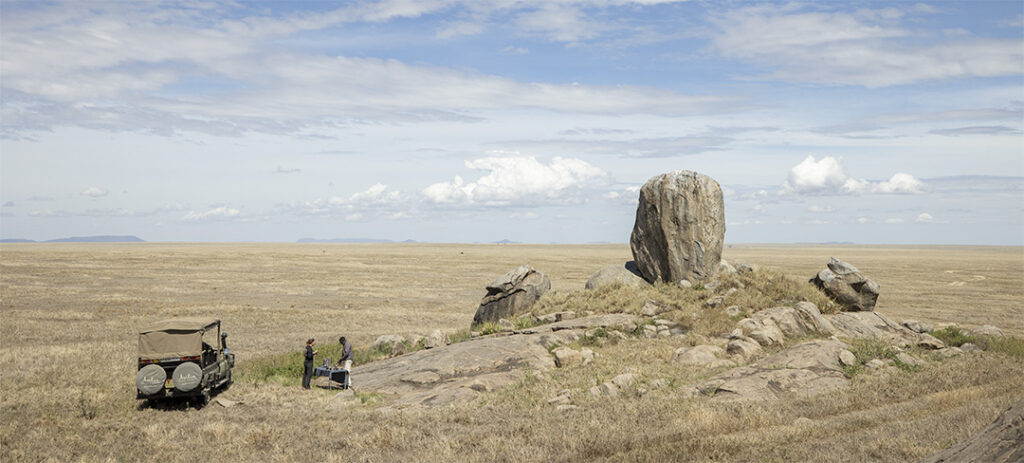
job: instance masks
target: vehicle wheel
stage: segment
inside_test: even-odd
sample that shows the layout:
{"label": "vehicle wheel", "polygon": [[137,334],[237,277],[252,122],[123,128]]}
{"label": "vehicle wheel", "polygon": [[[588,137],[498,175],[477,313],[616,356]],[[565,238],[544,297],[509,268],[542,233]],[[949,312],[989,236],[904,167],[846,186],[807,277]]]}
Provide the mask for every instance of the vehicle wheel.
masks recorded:
{"label": "vehicle wheel", "polygon": [[151,395],[163,389],[166,379],[166,373],[163,368],[158,365],[153,364],[149,364],[138,371],[136,379],[137,390],[146,395]]}
{"label": "vehicle wheel", "polygon": [[199,401],[200,399],[200,407],[204,407],[210,403],[211,395],[211,394],[209,390],[204,390],[201,395]]}
{"label": "vehicle wheel", "polygon": [[176,367],[172,374],[172,378],[174,382],[174,387],[181,392],[188,392],[193,390],[200,385],[202,378],[202,369],[196,364],[192,362],[185,362]]}

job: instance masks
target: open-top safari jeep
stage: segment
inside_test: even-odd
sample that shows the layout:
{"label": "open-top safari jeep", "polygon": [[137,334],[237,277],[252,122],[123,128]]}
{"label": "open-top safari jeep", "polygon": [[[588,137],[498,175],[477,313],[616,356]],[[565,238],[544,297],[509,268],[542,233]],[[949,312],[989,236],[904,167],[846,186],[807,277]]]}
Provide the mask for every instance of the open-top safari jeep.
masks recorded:
{"label": "open-top safari jeep", "polygon": [[156,323],[142,330],[139,335],[138,371],[136,376],[137,398],[155,401],[163,399],[190,398],[199,400],[201,404],[208,403],[213,389],[230,386],[232,379],[231,370],[234,365],[234,354],[229,354],[226,345],[227,334],[220,332],[220,320],[209,318],[173,318]]}

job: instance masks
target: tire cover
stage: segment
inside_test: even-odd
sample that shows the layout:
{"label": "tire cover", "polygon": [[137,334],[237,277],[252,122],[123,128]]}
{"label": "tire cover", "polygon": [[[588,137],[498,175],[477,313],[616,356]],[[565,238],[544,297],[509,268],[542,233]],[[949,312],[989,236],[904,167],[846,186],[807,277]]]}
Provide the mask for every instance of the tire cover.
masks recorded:
{"label": "tire cover", "polygon": [[183,392],[187,392],[193,390],[200,384],[202,377],[202,370],[198,365],[192,362],[185,362],[176,367],[172,375],[173,382],[176,389]]}
{"label": "tire cover", "polygon": [[138,371],[136,379],[137,390],[146,395],[151,395],[163,389],[167,376],[163,368],[158,365],[152,364],[148,364]]}

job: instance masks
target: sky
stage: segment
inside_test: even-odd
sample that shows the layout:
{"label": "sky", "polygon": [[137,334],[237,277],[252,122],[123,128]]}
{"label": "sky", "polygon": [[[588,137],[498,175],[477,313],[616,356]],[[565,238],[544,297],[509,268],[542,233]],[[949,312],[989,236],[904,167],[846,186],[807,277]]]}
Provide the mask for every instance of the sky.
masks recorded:
{"label": "sky", "polygon": [[654,0],[352,0],[267,2],[0,1],[0,238],[48,239],[90,235],[135,235],[149,241],[294,241],[301,238],[367,238],[443,242],[626,243],[632,230],[640,185],[656,175],[685,168],[717,179],[725,193],[726,243],[853,243],[1024,245],[1024,4],[1018,1],[757,3]]}

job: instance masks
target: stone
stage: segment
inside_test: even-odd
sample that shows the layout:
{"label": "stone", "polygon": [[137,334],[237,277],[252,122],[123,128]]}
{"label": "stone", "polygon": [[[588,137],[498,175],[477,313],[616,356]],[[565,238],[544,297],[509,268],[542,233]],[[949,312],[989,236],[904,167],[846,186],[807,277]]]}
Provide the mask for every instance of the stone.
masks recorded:
{"label": "stone", "polygon": [[860,338],[880,340],[894,344],[905,342],[916,342],[918,334],[894,322],[879,312],[840,312],[836,314],[823,316],[833,327],[835,335],[848,338]]}
{"label": "stone", "polygon": [[849,350],[844,349],[839,352],[839,360],[842,365],[847,366],[851,366],[856,365],[857,361],[856,356]]}
{"label": "stone", "polygon": [[693,287],[692,283],[688,280],[683,279],[685,280],[680,280],[676,282],[676,285],[681,288],[687,289]]}
{"label": "stone", "polygon": [[424,347],[428,349],[443,346],[450,345],[451,343],[449,336],[441,331],[440,329],[436,329],[428,336],[424,340]]}
{"label": "stone", "polygon": [[572,411],[578,409],[578,406],[570,404],[565,404],[561,405],[557,405],[556,410],[561,412]]}
{"label": "stone", "polygon": [[502,331],[511,331],[515,330],[515,324],[507,319],[501,318],[503,319],[499,319],[498,324]]}
{"label": "stone", "polygon": [[394,352],[397,345],[400,345],[405,341],[405,337],[398,335],[384,335],[377,337],[371,346],[372,350],[386,349],[389,352]]}
{"label": "stone", "polygon": [[737,269],[724,259],[721,259],[719,264],[718,273],[721,275],[732,275],[737,273]]}
{"label": "stone", "polygon": [[568,391],[563,391],[556,396],[548,399],[547,403],[550,405],[563,405],[571,403],[571,397]]}
{"label": "stone", "polygon": [[921,322],[917,320],[905,320],[901,325],[916,333],[929,333],[933,331],[932,325],[925,323]]}
{"label": "stone", "polygon": [[636,375],[632,373],[624,373],[614,377],[610,382],[622,390],[630,389],[633,385],[636,379]]}
{"label": "stone", "polygon": [[784,336],[775,321],[770,318],[763,317],[758,319],[748,318],[741,320],[738,324],[743,331],[744,336],[748,337],[754,340],[759,344],[763,346],[780,345],[784,344]]}
{"label": "stone", "polygon": [[720,185],[710,177],[691,171],[679,170],[651,178],[641,188],[634,227],[631,234],[630,243],[633,256],[642,276],[649,282],[661,281],[670,283],[685,280],[692,282],[710,280],[717,272],[721,258],[725,229],[723,194]]}
{"label": "stone", "polygon": [[583,363],[583,358],[580,352],[568,347],[563,346],[554,349],[552,352],[555,358],[555,365],[560,368],[564,368],[578,365]]}
{"label": "stone", "polygon": [[1003,337],[1004,335],[1003,331],[997,327],[990,325],[984,325],[970,331],[970,334],[974,336],[986,336]]}
{"label": "stone", "polygon": [[915,357],[904,352],[899,352],[896,357],[896,360],[906,365],[913,367],[920,367],[926,365],[925,362]]}
{"label": "stone", "polygon": [[644,325],[642,328],[642,336],[645,338],[651,339],[657,337],[657,327],[653,325]]}
{"label": "stone", "polygon": [[580,353],[582,360],[582,365],[586,365],[593,361],[597,354],[592,350],[588,348],[582,348]]}
{"label": "stone", "polygon": [[945,346],[943,342],[933,336],[926,333],[920,333],[917,343],[917,346],[922,347],[928,349],[936,350],[944,348]]}
{"label": "stone", "polygon": [[808,396],[846,387],[849,383],[843,372],[838,359],[840,351],[850,347],[842,342],[830,340],[817,340],[800,344],[772,355],[746,367],[734,368],[714,376],[695,388],[699,391],[713,394],[714,398],[725,400],[762,400],[779,398],[785,395]]}
{"label": "stone", "polygon": [[474,316],[473,326],[489,322],[496,322],[502,318],[513,318],[517,315],[525,312],[545,293],[550,289],[550,280],[546,275],[527,265],[522,265],[508,272],[495,280],[487,286],[487,294],[482,300]]}
{"label": "stone", "polygon": [[669,386],[669,380],[659,378],[651,381],[648,385],[651,389],[661,389],[665,388]]}
{"label": "stone", "polygon": [[647,300],[640,310],[641,315],[652,317],[671,310],[671,307],[666,306],[652,300]]}
{"label": "stone", "polygon": [[741,316],[743,312],[741,307],[737,305],[734,305],[729,307],[725,309],[726,314],[731,317],[736,317]]}
{"label": "stone", "polygon": [[850,264],[831,257],[826,268],[822,270],[815,276],[809,280],[830,297],[840,304],[841,308],[848,311],[873,311],[876,304],[880,288],[876,282],[865,277],[855,267]]}
{"label": "stone", "polygon": [[877,359],[873,359],[865,363],[865,366],[871,369],[878,369],[882,368],[886,366],[886,364],[883,360]]}
{"label": "stone", "polygon": [[562,311],[547,314],[537,317],[537,321],[540,323],[552,323],[559,322],[565,320],[570,320],[576,318],[576,313],[572,311]]}
{"label": "stone", "polygon": [[718,280],[713,280],[704,284],[704,288],[709,291],[715,291],[721,284],[722,283]]}
{"label": "stone", "polygon": [[941,349],[936,351],[936,354],[941,358],[947,359],[953,357],[964,354],[964,352],[961,348],[955,347],[946,347],[948,348]]}
{"label": "stone", "polygon": [[1024,460],[1024,432],[1021,427],[1024,422],[1024,398],[1005,410],[986,428],[964,441],[925,459],[922,463],[959,462],[1019,462]]}
{"label": "stone", "polygon": [[422,341],[426,340],[424,336],[416,334],[411,334],[406,337],[406,341],[414,350]]}
{"label": "stone", "polygon": [[628,338],[627,335],[622,332],[618,330],[613,330],[608,332],[608,337],[611,338],[615,338],[619,340],[625,340]]}
{"label": "stone", "polygon": [[725,298],[724,296],[715,296],[708,299],[704,302],[704,306],[711,308],[718,308],[723,306]]}
{"label": "stone", "polygon": [[751,265],[744,263],[738,263],[734,265],[737,273],[741,274],[752,273],[755,269]]}
{"label": "stone", "polygon": [[762,350],[759,344],[755,341],[749,338],[738,338],[736,339],[731,339],[727,345],[726,352],[731,355],[739,357],[744,361],[748,361],[760,354]]}
{"label": "stone", "polygon": [[672,362],[676,364],[690,366],[697,366],[711,368],[716,368],[736,365],[730,360],[718,358],[726,354],[725,350],[717,346],[705,345],[700,345],[692,347],[683,347],[676,350],[673,356]]}
{"label": "stone", "polygon": [[966,353],[970,352],[979,351],[983,350],[980,347],[973,343],[965,343],[960,346],[961,351]]}
{"label": "stone", "polygon": [[618,395],[619,391],[618,387],[614,384],[610,382],[605,382],[600,385],[590,388],[590,393],[595,397],[601,397],[603,396],[614,397]]}
{"label": "stone", "polygon": [[639,287],[648,285],[641,275],[634,261],[630,261],[622,265],[616,265],[603,268],[594,273],[585,284],[585,289],[592,290],[605,287],[619,286],[630,287]]}

